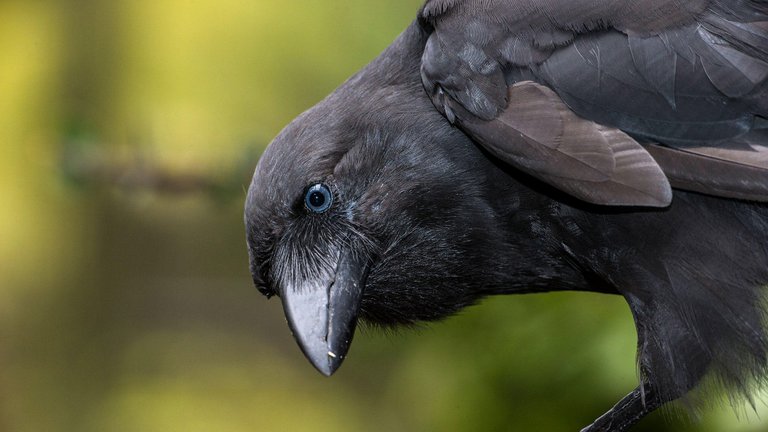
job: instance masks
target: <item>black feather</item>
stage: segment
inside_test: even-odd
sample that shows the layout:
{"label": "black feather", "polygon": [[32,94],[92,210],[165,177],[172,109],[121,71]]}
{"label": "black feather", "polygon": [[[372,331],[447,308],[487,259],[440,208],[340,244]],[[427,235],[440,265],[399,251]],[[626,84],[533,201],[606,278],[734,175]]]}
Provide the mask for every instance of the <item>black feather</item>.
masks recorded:
{"label": "black feather", "polygon": [[[623,295],[633,312],[638,334],[638,363],[641,374],[639,387],[586,430],[624,430],[658,406],[697,391],[720,388],[732,397],[750,400],[755,387],[765,383],[768,372],[765,295],[768,272],[768,2],[762,0],[571,0],[565,8],[562,0],[428,0],[416,21],[380,56],[315,107],[298,117],[273,141],[258,164],[246,201],[247,236],[254,280],[267,293],[287,294],[285,286],[326,290],[332,298],[343,250],[365,266],[361,305],[344,313],[386,326],[441,319],[488,295],[565,290],[591,291]],[[334,191],[333,208],[321,215],[308,213],[300,202],[307,187],[322,181]],[[650,179],[661,201],[646,202],[629,192]],[[632,176],[610,177],[622,167],[621,148],[631,148],[637,160],[623,165]],[[670,201],[668,180],[675,189]]]}

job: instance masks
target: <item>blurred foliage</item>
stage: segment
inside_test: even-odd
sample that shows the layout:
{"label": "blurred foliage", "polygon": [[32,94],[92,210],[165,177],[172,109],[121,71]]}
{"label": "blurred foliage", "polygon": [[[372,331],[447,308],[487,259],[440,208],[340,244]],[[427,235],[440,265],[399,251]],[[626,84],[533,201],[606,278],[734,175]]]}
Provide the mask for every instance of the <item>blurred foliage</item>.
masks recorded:
{"label": "blurred foliage", "polygon": [[[421,0],[180,1],[2,0],[0,4],[0,277],[0,431],[477,431],[570,431],[589,422],[635,386],[633,322],[622,299],[592,294],[564,293],[491,299],[446,322],[391,334],[365,328],[358,335],[347,363],[332,379],[323,378],[310,367],[292,341],[278,302],[266,302],[250,284],[242,223],[242,200],[259,153],[285,123],[313,104],[382,50],[413,18]],[[757,404],[764,420],[738,421],[728,406],[708,412],[695,424],[661,412],[644,421],[637,431],[758,431],[767,428],[765,404]]]}

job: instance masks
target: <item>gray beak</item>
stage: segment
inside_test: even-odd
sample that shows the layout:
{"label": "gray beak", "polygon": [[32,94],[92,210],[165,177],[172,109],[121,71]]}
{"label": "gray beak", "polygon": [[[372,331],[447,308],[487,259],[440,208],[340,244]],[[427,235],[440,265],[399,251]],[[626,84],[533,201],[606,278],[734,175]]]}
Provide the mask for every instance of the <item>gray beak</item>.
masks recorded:
{"label": "gray beak", "polygon": [[288,323],[293,335],[304,354],[317,370],[328,377],[337,370],[346,356],[355,331],[368,265],[367,260],[345,249],[340,254],[336,272],[323,280],[311,280],[295,286],[287,286],[281,294],[282,303]]}

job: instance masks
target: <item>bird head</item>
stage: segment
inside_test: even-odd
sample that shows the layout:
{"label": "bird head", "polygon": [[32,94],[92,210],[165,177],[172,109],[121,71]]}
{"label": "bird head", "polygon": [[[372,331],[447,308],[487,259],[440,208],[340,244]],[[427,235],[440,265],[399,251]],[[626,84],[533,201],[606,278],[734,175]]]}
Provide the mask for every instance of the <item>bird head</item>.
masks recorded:
{"label": "bird head", "polygon": [[414,26],[388,49],[401,52],[385,53],[324,100],[291,122],[270,144],[260,159],[247,194],[245,217],[250,263],[255,284],[264,295],[280,297],[289,326],[304,354],[322,374],[331,375],[346,357],[358,319],[386,326],[436,320],[447,316],[485,296],[515,287],[523,292],[531,281],[551,281],[553,274],[540,243],[522,244],[517,237],[541,240],[544,235],[538,224],[542,195],[519,190],[508,174],[435,109],[424,90],[418,73],[424,37]]}
{"label": "bird head", "polygon": [[417,72],[411,77],[390,84],[376,77],[354,77],[330,96],[292,122],[274,139],[260,159],[248,192],[245,215],[251,270],[255,284],[265,296],[280,296],[290,329],[307,358],[325,375],[331,375],[345,358],[359,317],[383,325],[405,324],[441,318],[479,299],[479,281],[495,268],[493,256],[483,247],[496,236],[491,218],[496,216],[486,203],[483,172],[472,167],[485,160],[473,144],[436,112],[424,93]]}
{"label": "bird head", "polygon": [[343,110],[332,98],[296,119],[272,142],[259,161],[248,193],[245,216],[251,268],[255,284],[264,295],[280,297],[291,331],[307,358],[325,375],[333,374],[346,356],[359,316],[384,325],[405,324],[442,317],[475,300],[476,294],[464,281],[480,264],[469,253],[488,232],[482,224],[483,207],[479,183],[469,177],[458,150],[445,143],[453,141],[441,127],[438,134],[424,134],[424,126],[445,121],[438,115],[423,115],[418,134],[414,131],[416,118],[371,118],[371,123],[357,124],[359,112],[345,119]]}

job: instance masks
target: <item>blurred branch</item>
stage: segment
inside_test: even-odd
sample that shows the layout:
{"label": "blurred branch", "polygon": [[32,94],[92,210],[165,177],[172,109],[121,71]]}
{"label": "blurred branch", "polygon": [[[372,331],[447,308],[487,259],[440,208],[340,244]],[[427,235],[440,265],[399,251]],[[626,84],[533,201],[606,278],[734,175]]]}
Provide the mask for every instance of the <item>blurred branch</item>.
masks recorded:
{"label": "blurred branch", "polygon": [[163,165],[145,152],[139,150],[125,157],[119,157],[115,151],[104,150],[108,147],[89,139],[76,138],[67,140],[63,143],[60,163],[60,168],[64,177],[69,183],[84,187],[111,187],[128,193],[149,192],[162,195],[181,196],[196,194],[205,194],[217,200],[228,200],[242,195],[249,182],[263,145],[255,144],[244,146],[240,157],[218,170],[194,168],[181,169]]}

